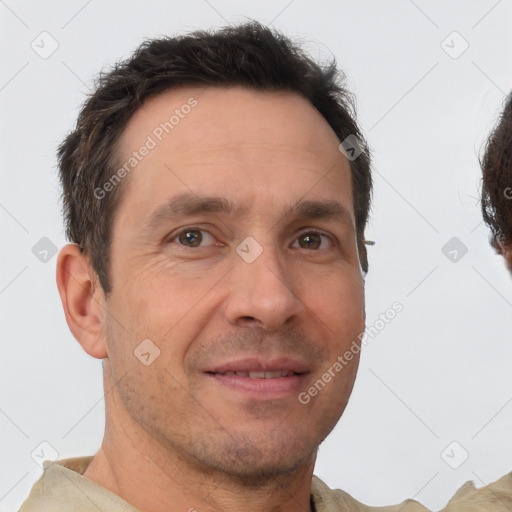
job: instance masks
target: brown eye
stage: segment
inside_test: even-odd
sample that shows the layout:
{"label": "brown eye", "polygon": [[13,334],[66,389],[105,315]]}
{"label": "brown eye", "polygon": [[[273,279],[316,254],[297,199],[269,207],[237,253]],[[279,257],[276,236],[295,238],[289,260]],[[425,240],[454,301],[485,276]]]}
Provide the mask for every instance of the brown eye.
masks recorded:
{"label": "brown eye", "polygon": [[224,246],[216,240],[212,234],[205,230],[193,227],[191,228],[186,228],[181,231],[176,233],[172,238],[167,239],[166,243],[176,245],[181,248],[205,248],[218,246],[219,247]]}
{"label": "brown eye", "polygon": [[186,230],[179,234],[178,239],[181,244],[187,246],[191,247],[195,247],[199,246],[202,240],[202,233],[198,230]]}
{"label": "brown eye", "polygon": [[[329,237],[320,233],[312,232],[308,233],[304,233],[297,238],[299,247],[305,249],[317,250],[321,248],[324,238],[330,242]],[[324,249],[329,247],[323,247]]]}
{"label": "brown eye", "polygon": [[179,244],[185,247],[202,247],[215,245],[215,240],[211,234],[206,231],[199,229],[185,229],[176,236],[172,241],[176,240]]}
{"label": "brown eye", "polygon": [[318,249],[319,248],[321,244],[321,240],[319,235],[317,234],[304,234],[299,237],[299,243],[302,248],[314,249]]}

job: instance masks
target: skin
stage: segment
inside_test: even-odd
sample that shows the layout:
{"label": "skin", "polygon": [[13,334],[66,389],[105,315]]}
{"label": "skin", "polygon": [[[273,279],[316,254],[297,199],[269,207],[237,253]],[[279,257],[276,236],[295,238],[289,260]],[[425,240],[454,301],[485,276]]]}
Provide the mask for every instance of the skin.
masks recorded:
{"label": "skin", "polygon": [[507,267],[510,273],[511,272],[512,274],[512,248],[509,246],[501,245],[498,250],[497,252],[503,256]]}
{"label": "skin", "polygon": [[[106,419],[104,442],[83,476],[114,492],[143,512],[196,509],[202,511],[309,511],[311,482],[318,446],[337,423],[350,397],[358,365],[358,354],[306,406],[298,401],[298,392],[306,390],[328,370],[364,329],[364,287],[357,250],[349,163],[338,149],[339,141],[323,117],[303,98],[290,92],[254,92],[243,87],[173,89],[148,100],[133,116],[124,132],[118,151],[122,163],[172,111],[194,97],[199,104],[124,178],[122,196],[113,222],[110,273],[113,290],[106,299],[89,262],[72,243],[59,252],[57,280],[68,325],[88,355],[104,360]],[[221,383],[204,372],[206,368],[249,356],[265,361],[282,355],[302,361],[307,366],[299,388],[278,397],[256,397]],[[205,212],[169,219],[150,230],[144,229],[152,213],[176,194],[199,196],[221,196],[244,208],[237,214]],[[346,218],[305,218],[294,214],[293,206],[304,200],[339,203],[347,212]],[[253,263],[246,263],[235,250],[248,235],[254,238],[264,251]],[[133,353],[143,339],[149,339],[160,349],[160,356],[146,367]],[[203,238],[198,247],[176,236],[186,228],[195,228],[192,239]]]}

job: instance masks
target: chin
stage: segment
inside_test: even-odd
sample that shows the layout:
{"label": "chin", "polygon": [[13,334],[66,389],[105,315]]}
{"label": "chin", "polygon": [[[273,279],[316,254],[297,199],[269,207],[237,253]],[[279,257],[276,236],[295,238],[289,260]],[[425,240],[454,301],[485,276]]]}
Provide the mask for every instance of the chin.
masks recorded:
{"label": "chin", "polygon": [[281,432],[279,436],[268,435],[264,438],[250,440],[250,436],[238,433],[236,437],[229,435],[221,442],[205,444],[207,441],[203,439],[201,446],[195,446],[195,460],[213,472],[223,474],[231,480],[236,480],[245,487],[258,487],[273,481],[279,477],[285,477],[294,473],[297,469],[314,461],[318,447],[310,436],[307,440],[294,437],[290,432]]}

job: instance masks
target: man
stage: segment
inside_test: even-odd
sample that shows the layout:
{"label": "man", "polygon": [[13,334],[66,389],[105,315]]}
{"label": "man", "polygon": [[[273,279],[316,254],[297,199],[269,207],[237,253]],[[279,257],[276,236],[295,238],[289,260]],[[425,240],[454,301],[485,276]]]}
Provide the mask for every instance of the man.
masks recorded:
{"label": "man", "polygon": [[[89,355],[103,360],[106,415],[105,436],[97,455],[49,462],[20,511],[211,511],[246,510],[257,511],[426,511],[415,501],[380,509],[366,507],[341,490],[332,491],[313,474],[318,446],[334,427],[346,407],[356,375],[364,323],[364,274],[368,269],[364,235],[370,205],[371,185],[369,153],[354,118],[349,96],[341,84],[334,65],[322,69],[284,37],[253,22],[239,27],[147,42],[131,58],[100,78],[99,85],[80,113],[76,128],[58,149],[67,233],[73,243],[60,250],[57,266],[57,282],[70,331]],[[476,490],[467,487],[459,493],[465,498]]]}
{"label": "man", "polygon": [[485,152],[481,162],[483,175],[482,184],[482,211],[484,220],[491,230],[491,244],[499,254],[503,255],[510,271],[512,269],[512,211],[512,93],[507,99],[498,124],[488,138]]}

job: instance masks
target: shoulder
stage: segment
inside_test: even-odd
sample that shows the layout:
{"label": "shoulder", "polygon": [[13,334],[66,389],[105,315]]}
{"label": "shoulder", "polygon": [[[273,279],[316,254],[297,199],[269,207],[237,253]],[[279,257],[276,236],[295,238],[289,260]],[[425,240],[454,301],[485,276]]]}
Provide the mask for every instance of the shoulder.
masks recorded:
{"label": "shoulder", "polygon": [[315,506],[317,512],[334,512],[338,511],[349,512],[430,512],[430,510],[414,500],[408,500],[396,505],[380,507],[373,507],[365,505],[358,501],[345,491],[338,489],[331,489],[321,480],[317,477],[313,475],[312,486],[312,494]]}
{"label": "shoulder", "polygon": [[[512,471],[495,482],[483,487],[476,489],[472,482],[466,482],[455,494],[446,506],[439,512],[512,512]],[[313,476],[312,485],[312,495],[318,512],[333,512],[337,511],[350,512],[431,512],[429,509],[412,499],[406,500],[400,504],[381,507],[373,507],[365,505],[355,499],[349,494],[339,489],[331,489],[317,477]]]}
{"label": "shoulder", "polygon": [[440,512],[510,512],[512,509],[512,472],[510,472],[498,480],[486,486],[476,489],[472,482],[465,483],[456,493],[445,508]]}

